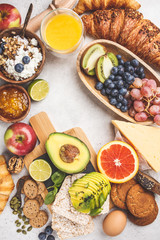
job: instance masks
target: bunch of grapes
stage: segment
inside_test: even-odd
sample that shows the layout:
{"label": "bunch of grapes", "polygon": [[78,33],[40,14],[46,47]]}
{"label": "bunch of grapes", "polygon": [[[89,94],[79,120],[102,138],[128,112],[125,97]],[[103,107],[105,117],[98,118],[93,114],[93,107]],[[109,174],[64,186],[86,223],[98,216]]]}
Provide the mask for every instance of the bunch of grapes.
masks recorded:
{"label": "bunch of grapes", "polygon": [[152,118],[154,122],[158,125],[160,125],[160,87],[157,87],[156,81],[152,79],[145,79],[135,78],[134,82],[133,83],[133,87],[130,92],[131,100],[131,105],[128,112],[131,117],[135,117],[134,118],[136,121],[141,122],[145,121],[149,118]]}

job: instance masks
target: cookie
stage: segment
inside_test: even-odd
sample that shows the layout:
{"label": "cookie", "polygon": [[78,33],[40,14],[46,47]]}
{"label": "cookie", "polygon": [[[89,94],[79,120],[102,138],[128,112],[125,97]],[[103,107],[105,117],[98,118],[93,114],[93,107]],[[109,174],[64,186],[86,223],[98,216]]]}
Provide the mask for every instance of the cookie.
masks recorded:
{"label": "cookie", "polygon": [[44,201],[44,200],[40,194],[39,193],[35,199],[36,200],[39,202],[40,207],[43,205]]}
{"label": "cookie", "polygon": [[130,188],[136,184],[138,183],[133,179],[130,180],[124,183],[120,184],[112,184],[111,191],[111,198],[114,204],[115,205],[120,208],[123,209],[127,209],[126,202],[126,196]]}
{"label": "cookie", "polygon": [[29,198],[25,196],[24,201],[25,202],[29,200]]}
{"label": "cookie", "polygon": [[145,226],[151,224],[156,218],[158,214],[158,207],[156,203],[155,207],[150,215],[146,217],[142,218],[138,218],[134,216],[130,213],[128,213],[128,217],[131,222],[139,226]]}
{"label": "cookie", "polygon": [[30,220],[29,222],[32,227],[36,228],[40,228],[44,226],[47,222],[48,221],[48,217],[47,213],[43,210],[40,210],[38,214],[35,218],[31,219]]}
{"label": "cookie", "polygon": [[25,181],[24,185],[23,189],[24,187],[24,192],[26,196],[30,199],[33,199],[37,196],[38,192],[38,188],[36,182],[35,182],[32,180],[28,180],[26,181]]}
{"label": "cookie", "polygon": [[156,202],[153,194],[149,192],[148,191],[143,189],[139,184],[136,184],[129,190],[127,195],[126,200],[127,207],[131,214],[135,216],[135,217],[142,218],[149,216],[152,212],[156,206]]}
{"label": "cookie", "polygon": [[40,182],[37,182],[38,190],[38,194],[40,194],[45,191],[45,187],[46,188],[44,183]]}
{"label": "cookie", "polygon": [[38,201],[34,199],[35,200],[28,200],[24,203],[23,212],[26,217],[30,219],[35,218],[37,215],[39,211],[40,206]]}

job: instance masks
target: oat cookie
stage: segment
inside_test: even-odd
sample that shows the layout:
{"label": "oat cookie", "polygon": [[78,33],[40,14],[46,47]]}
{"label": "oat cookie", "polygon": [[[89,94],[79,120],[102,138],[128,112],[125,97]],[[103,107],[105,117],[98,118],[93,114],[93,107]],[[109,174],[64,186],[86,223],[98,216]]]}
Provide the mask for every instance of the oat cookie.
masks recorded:
{"label": "oat cookie", "polygon": [[39,193],[35,199],[36,200],[39,202],[40,207],[43,205],[44,201],[44,200],[40,194]]}
{"label": "oat cookie", "polygon": [[156,218],[158,214],[158,207],[156,203],[155,207],[150,215],[146,217],[142,218],[138,218],[134,216],[130,213],[128,213],[128,217],[130,221],[139,226],[145,226],[151,224]]}
{"label": "oat cookie", "polygon": [[133,214],[135,217],[142,218],[149,216],[153,211],[156,206],[156,202],[153,194],[145,190],[138,184],[136,184],[129,190],[127,195],[126,200],[127,207],[131,214]]}
{"label": "oat cookie", "polygon": [[40,182],[37,182],[38,190],[38,194],[40,194],[45,191],[45,187],[46,188],[44,183]]}
{"label": "oat cookie", "polygon": [[126,202],[126,196],[130,188],[136,184],[138,183],[133,179],[130,180],[124,183],[120,184],[112,184],[111,191],[111,198],[114,204],[118,207],[122,209],[127,209]]}
{"label": "oat cookie", "polygon": [[30,219],[35,218],[37,215],[39,211],[40,206],[38,201],[34,199],[35,200],[28,200],[24,203],[23,212],[26,217]]}
{"label": "oat cookie", "polygon": [[36,182],[32,180],[29,180],[25,181],[24,185],[23,189],[24,187],[24,192],[26,196],[30,199],[33,199],[37,196],[38,192],[38,188]]}
{"label": "oat cookie", "polygon": [[40,210],[38,214],[35,218],[30,219],[30,220],[29,222],[32,227],[36,228],[40,228],[44,226],[47,222],[48,221],[48,217],[47,213],[43,210]]}

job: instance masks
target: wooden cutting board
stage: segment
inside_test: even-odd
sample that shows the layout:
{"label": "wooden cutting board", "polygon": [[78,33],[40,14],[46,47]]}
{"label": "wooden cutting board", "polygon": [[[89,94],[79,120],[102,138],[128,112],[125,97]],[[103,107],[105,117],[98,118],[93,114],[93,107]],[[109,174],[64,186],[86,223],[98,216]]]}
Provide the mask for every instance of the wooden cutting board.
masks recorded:
{"label": "wooden cutting board", "polygon": [[[50,120],[45,112],[40,112],[40,113],[30,118],[30,123],[34,130],[36,134],[39,141],[39,144],[35,147],[33,151],[26,155],[24,158],[26,168],[29,169],[29,165],[33,162],[32,161],[40,157],[46,153],[45,147],[45,143],[50,133],[56,132],[56,131]],[[86,136],[82,129],[78,127],[76,127],[69,130],[65,131],[65,133],[76,137],[83,141],[88,147],[90,151],[91,155],[91,159],[90,160],[93,166],[96,171],[99,169],[97,169],[96,158],[96,154],[94,150]],[[44,199],[48,192],[47,189],[42,193],[42,196]],[[51,207],[49,204],[48,206],[51,211]]]}

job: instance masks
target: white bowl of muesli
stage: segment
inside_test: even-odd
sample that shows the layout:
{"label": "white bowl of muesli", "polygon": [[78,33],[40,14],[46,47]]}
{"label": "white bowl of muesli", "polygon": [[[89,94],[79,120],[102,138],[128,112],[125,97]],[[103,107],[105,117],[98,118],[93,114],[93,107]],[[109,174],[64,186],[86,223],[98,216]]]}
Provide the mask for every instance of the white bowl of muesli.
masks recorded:
{"label": "white bowl of muesli", "polygon": [[22,28],[10,28],[0,33],[0,78],[10,83],[19,84],[25,83],[33,80],[39,75],[42,70],[45,60],[45,47],[43,43],[38,36],[34,33],[26,30],[24,38],[21,36]]}

